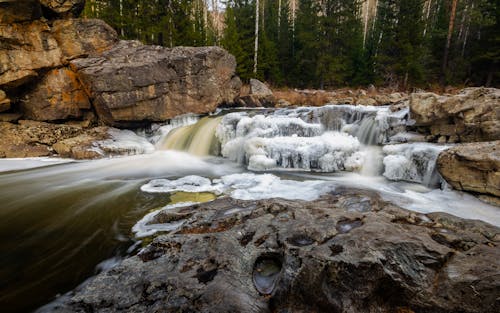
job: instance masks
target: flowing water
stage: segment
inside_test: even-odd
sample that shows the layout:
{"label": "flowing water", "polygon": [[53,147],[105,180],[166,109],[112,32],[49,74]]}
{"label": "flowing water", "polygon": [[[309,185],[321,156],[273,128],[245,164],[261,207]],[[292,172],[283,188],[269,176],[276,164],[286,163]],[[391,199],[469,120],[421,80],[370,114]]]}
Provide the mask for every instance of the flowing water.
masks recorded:
{"label": "flowing water", "polygon": [[[495,225],[500,225],[499,209],[479,201],[472,196],[447,189],[435,168],[436,155],[447,147],[425,143],[400,143],[397,138],[412,138],[403,131],[407,112],[391,112],[386,108],[343,106],[328,106],[319,108],[303,108],[272,111],[235,112],[219,116],[199,118],[195,116],[181,117],[160,128],[150,138],[157,150],[150,154],[81,162],[47,158],[0,160],[0,304],[3,312],[29,312],[72,289],[89,277],[110,268],[124,257],[135,253],[141,246],[140,238],[150,236],[155,232],[174,229],[180,225],[156,225],[149,223],[160,209],[167,209],[176,203],[209,201],[218,196],[227,195],[241,199],[283,198],[312,200],[333,189],[345,186],[377,191],[385,199],[408,209],[420,212],[443,211],[466,218],[481,219]],[[50,306],[41,310],[50,312]]]}

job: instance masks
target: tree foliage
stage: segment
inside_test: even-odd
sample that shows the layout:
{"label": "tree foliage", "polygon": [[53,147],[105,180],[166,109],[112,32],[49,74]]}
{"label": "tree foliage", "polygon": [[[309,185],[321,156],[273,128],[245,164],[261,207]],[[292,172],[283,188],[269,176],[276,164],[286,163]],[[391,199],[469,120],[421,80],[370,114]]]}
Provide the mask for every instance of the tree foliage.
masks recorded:
{"label": "tree foliage", "polygon": [[[265,80],[275,85],[322,88],[375,84],[399,88],[428,87],[437,83],[460,85],[499,85],[500,33],[499,19],[500,7],[498,0],[378,0],[372,9],[366,0],[260,0],[256,11],[256,0],[154,0],[150,1],[130,0],[88,0],[84,16],[103,18],[116,29],[123,39],[137,39],[149,44],[157,44],[166,46],[189,45],[197,46],[219,44],[235,55],[238,65],[237,72],[244,81],[254,77]],[[214,12],[214,3],[219,3],[224,15],[223,30],[216,27],[221,24]],[[255,43],[256,13],[259,17],[257,45]],[[254,74],[255,50],[257,46],[257,70]]]}

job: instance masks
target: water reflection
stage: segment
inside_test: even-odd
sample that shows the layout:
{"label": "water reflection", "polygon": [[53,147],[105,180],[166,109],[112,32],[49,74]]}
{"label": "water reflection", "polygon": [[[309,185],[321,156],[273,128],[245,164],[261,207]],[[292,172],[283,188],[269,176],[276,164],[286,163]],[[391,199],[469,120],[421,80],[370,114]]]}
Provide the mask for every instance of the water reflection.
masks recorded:
{"label": "water reflection", "polygon": [[157,177],[178,177],[200,172],[207,176],[216,176],[231,172],[231,168],[221,164],[208,164],[204,160],[179,152],[160,152],[154,154],[96,161],[54,165],[38,168],[0,173],[0,306],[3,312],[28,312],[52,300],[57,295],[68,291],[96,272],[96,265],[105,260],[125,256],[134,242],[130,233],[133,225],[149,210],[166,205],[172,201],[166,194],[148,194],[140,192],[140,186],[150,179]]}

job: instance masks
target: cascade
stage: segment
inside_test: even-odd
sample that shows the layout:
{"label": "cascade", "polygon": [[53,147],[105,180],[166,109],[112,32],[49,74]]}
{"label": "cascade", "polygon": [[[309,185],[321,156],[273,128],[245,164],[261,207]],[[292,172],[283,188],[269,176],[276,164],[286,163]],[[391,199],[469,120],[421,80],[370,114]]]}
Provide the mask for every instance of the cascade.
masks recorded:
{"label": "cascade", "polygon": [[159,149],[164,150],[178,150],[185,151],[194,155],[200,156],[215,155],[219,155],[219,143],[215,135],[216,128],[222,117],[204,117],[196,123],[176,128],[168,132],[167,136],[164,139],[160,140]]}

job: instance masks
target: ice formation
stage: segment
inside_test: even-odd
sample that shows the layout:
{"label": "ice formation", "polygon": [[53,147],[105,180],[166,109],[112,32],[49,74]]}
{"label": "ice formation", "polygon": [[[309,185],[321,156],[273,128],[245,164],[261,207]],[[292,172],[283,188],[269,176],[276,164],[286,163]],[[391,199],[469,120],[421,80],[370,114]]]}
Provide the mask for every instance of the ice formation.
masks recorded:
{"label": "ice formation", "polygon": [[237,199],[248,200],[263,199],[279,197],[290,199],[312,200],[316,199],[322,194],[332,189],[326,182],[317,180],[306,181],[283,180],[276,176],[271,174],[240,173],[236,174],[225,175],[218,179],[211,180],[207,178],[199,176],[187,176],[176,180],[158,179],[149,182],[141,187],[142,192],[155,193],[169,193],[181,191],[190,192],[210,192],[218,194],[225,194]]}
{"label": "ice formation", "polygon": [[307,170],[330,171],[353,170],[360,167],[360,154],[354,155],[360,149],[360,143],[356,138],[346,133],[329,131],[324,133],[324,127],[318,123],[309,123],[297,117],[280,115],[284,112],[277,112],[276,115],[266,116],[261,115],[249,116],[245,113],[232,113],[225,115],[218,127],[216,133],[222,145],[222,155],[238,163],[247,164],[249,169],[256,170],[265,170],[275,168],[293,168]]}
{"label": "ice formation", "polygon": [[426,186],[434,187],[438,185],[441,179],[436,169],[436,161],[440,152],[450,146],[440,145],[429,143],[414,143],[410,144],[387,145],[382,148],[385,155],[383,162],[385,169],[383,175],[390,180],[401,180],[420,183]]}
{"label": "ice formation", "polygon": [[187,206],[192,205],[197,203],[195,202],[182,202],[177,204],[168,205],[158,210],[151,212],[146,215],[133,226],[132,231],[137,238],[141,238],[151,236],[158,232],[163,231],[171,231],[176,229],[183,225],[184,220],[177,221],[169,223],[154,223],[152,222],[157,215],[161,213],[175,208]]}
{"label": "ice formation", "polygon": [[187,192],[213,192],[219,194],[222,192],[215,186],[213,186],[211,180],[207,178],[199,176],[193,175],[189,175],[176,180],[161,179],[157,179],[153,180],[140,187],[143,192],[154,193],[168,193],[180,191]]}
{"label": "ice formation", "polygon": [[104,140],[93,142],[93,150],[102,155],[115,154],[128,155],[145,154],[154,152],[155,150],[154,146],[144,137],[138,135],[132,131],[114,128],[110,128],[108,131],[110,138]]}

